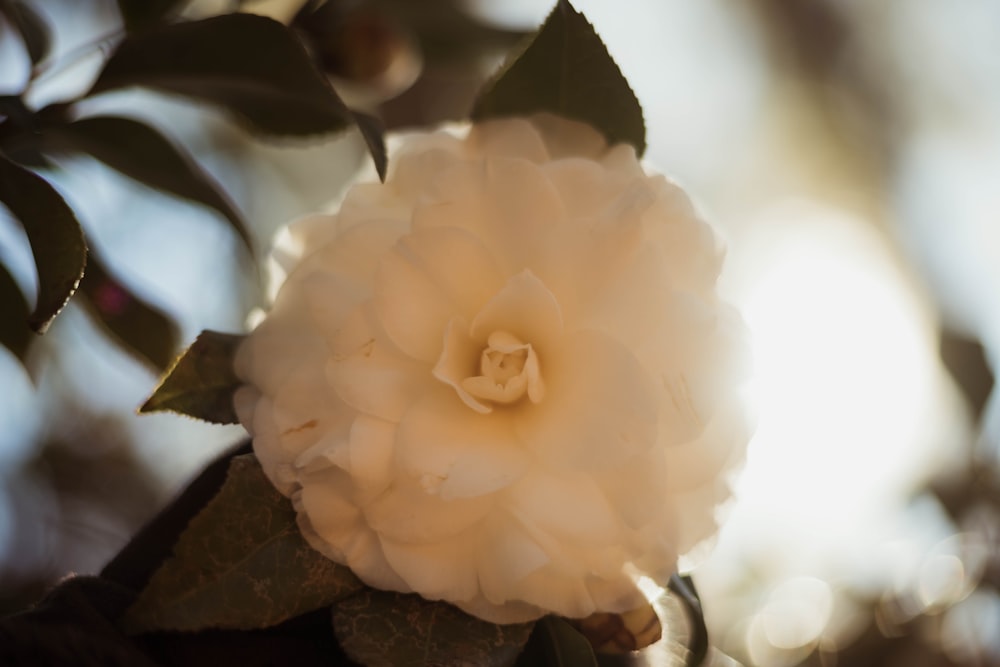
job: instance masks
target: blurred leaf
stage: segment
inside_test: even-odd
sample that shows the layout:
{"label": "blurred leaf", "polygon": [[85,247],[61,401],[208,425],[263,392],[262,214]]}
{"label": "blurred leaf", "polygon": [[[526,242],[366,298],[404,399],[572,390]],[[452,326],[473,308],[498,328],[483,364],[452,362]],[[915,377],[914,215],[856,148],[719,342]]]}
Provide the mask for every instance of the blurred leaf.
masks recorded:
{"label": "blurred leaf", "polygon": [[229,14],[203,20],[156,27],[146,32],[126,37],[107,61],[89,95],[131,86],[144,86],[164,92],[182,95],[217,105],[245,119],[254,128],[267,134],[308,135],[344,129],[353,121],[350,114],[312,62],[303,46],[285,26],[271,19],[249,14]]}
{"label": "blurred leaf", "polygon": [[388,165],[388,159],[384,137],[384,128],[380,120],[372,116],[358,112],[353,112],[353,116],[369,150],[380,180],[384,182]]}
{"label": "blurred leaf", "polygon": [[122,619],[124,629],[131,634],[162,630],[194,631],[212,628],[248,630],[271,627],[296,616],[328,605],[364,587],[349,569],[333,562],[312,548],[301,535],[291,501],[275,489],[252,454],[232,458],[224,487],[190,523],[177,541],[173,556],[163,563]]}
{"label": "blurred leaf", "polygon": [[51,150],[72,150],[85,152],[122,173],[150,187],[203,204],[216,210],[228,220],[247,247],[252,249],[252,242],[243,218],[208,175],[184,153],[156,130],[142,122],[122,117],[101,116],[84,118],[67,124],[52,125],[45,128],[43,142],[45,148]]}
{"label": "blurred leaf", "polygon": [[0,11],[20,34],[23,40],[32,64],[36,64],[47,56],[51,47],[51,35],[46,21],[28,4],[20,0],[0,0]]}
{"label": "blurred leaf", "polygon": [[73,212],[54,188],[44,179],[0,155],[0,200],[23,225],[34,256],[38,278],[38,294],[35,308],[28,321],[30,327],[40,333],[44,331],[75,291],[85,269],[87,253],[83,232]]}
{"label": "blurred leaf", "polygon": [[84,301],[100,321],[133,353],[150,363],[161,372],[167,368],[173,360],[178,345],[179,333],[177,326],[162,312],[139,298],[109,273],[92,252],[89,257],[87,272],[80,285],[81,292],[88,298]]}
{"label": "blurred leaf", "polygon": [[522,116],[545,111],[587,123],[601,131],[610,143],[627,142],[635,147],[637,154],[641,156],[645,149],[645,129],[640,105],[629,85],[590,23],[565,0],[560,0],[524,52],[509,59],[479,95],[471,114],[474,120],[511,116]]}
{"label": "blurred leaf", "polygon": [[20,95],[0,95],[0,153],[21,165],[33,168],[48,168],[52,166],[39,150],[39,140],[41,136],[39,129],[39,114],[28,108]]}
{"label": "blurred leaf", "polygon": [[333,623],[338,642],[351,659],[369,667],[457,667],[462,666],[503,667],[513,664],[531,633],[533,623],[498,625],[477,619],[446,603],[429,601],[417,596],[367,589],[337,603],[333,611]]}
{"label": "blurred leaf", "polygon": [[31,341],[32,333],[27,324],[28,314],[28,305],[19,286],[2,263],[0,263],[0,344],[7,348],[20,360],[24,361],[27,350]]}
{"label": "blurred leaf", "polygon": [[564,619],[553,616],[546,616],[537,622],[524,650],[516,662],[516,667],[597,667],[598,663],[591,645],[586,638]]}
{"label": "blurred leaf", "polygon": [[626,653],[644,648],[658,641],[662,635],[662,626],[654,608],[648,602],[645,606],[619,614],[602,612],[596,613],[587,618],[569,621],[589,642],[598,653]]}
{"label": "blurred leaf", "polygon": [[680,599],[686,611],[691,627],[691,635],[688,640],[687,648],[689,652],[685,667],[698,667],[703,664],[707,656],[709,647],[708,633],[700,598],[690,575],[673,574],[669,580],[668,589]]}
{"label": "blurred leaf", "polygon": [[232,402],[233,394],[243,383],[235,374],[233,367],[233,359],[242,336],[206,330],[201,333],[190,347],[177,359],[148,400],[139,409],[140,413],[172,411],[214,423],[228,424],[238,422]]}
{"label": "blurred leaf", "polygon": [[127,31],[134,31],[152,26],[168,17],[180,9],[185,4],[185,0],[116,0]]}

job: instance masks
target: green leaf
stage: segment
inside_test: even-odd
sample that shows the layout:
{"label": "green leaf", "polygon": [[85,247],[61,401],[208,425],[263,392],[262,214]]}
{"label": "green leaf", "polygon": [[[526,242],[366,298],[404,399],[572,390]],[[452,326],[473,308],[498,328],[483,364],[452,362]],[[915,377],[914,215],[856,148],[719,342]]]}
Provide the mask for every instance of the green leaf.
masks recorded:
{"label": "green leaf", "polygon": [[588,640],[564,619],[553,616],[546,616],[537,622],[525,649],[517,661],[516,667],[598,667],[597,658]]}
{"label": "green leaf", "polygon": [[590,23],[565,0],[560,0],[524,51],[509,60],[479,94],[471,114],[473,120],[511,116],[523,116],[539,112],[549,112],[587,123],[601,131],[610,143],[626,142],[634,146],[640,157],[645,149],[645,129],[640,105],[629,85]]}
{"label": "green leaf", "polygon": [[0,315],[0,345],[4,346],[23,362],[32,337],[32,333],[27,324],[28,312],[28,305],[19,286],[2,263],[0,263]]}
{"label": "green leaf", "polygon": [[87,249],[82,230],[73,212],[54,188],[44,179],[0,155],[0,200],[21,223],[27,235],[35,261],[38,278],[38,294],[35,308],[28,320],[29,327],[42,334],[75,291],[86,267]]}
{"label": "green leaf", "polygon": [[28,4],[20,0],[6,0],[0,2],[0,13],[4,14],[8,20],[21,36],[32,64],[36,64],[47,56],[51,47],[51,35],[46,21]]}
{"label": "green leaf", "polygon": [[155,27],[145,32],[128,36],[111,55],[88,95],[134,86],[145,86],[162,92],[178,94],[216,105],[242,118],[260,132],[288,135],[310,135],[344,129],[353,121],[348,111],[290,30],[274,20],[250,14],[229,14],[202,20]]}
{"label": "green leaf", "polygon": [[370,115],[358,112],[352,112],[353,117],[368,148],[380,180],[384,182],[388,166],[388,159],[384,137],[384,128],[380,120]]}
{"label": "green leaf", "polygon": [[185,0],[116,0],[124,23],[128,31],[134,31],[152,26],[162,21],[178,11],[185,4]]}
{"label": "green leaf", "polygon": [[174,363],[150,397],[139,409],[140,413],[172,411],[214,423],[226,424],[238,422],[232,402],[233,394],[243,383],[235,374],[233,367],[233,358],[243,336],[206,330],[201,333],[194,342]]}
{"label": "green leaf", "polygon": [[300,534],[292,504],[272,486],[252,453],[232,458],[227,478],[218,495],[192,520],[175,545],[174,553],[155,574],[122,619],[124,631],[135,634],[152,631],[197,631],[211,628],[244,630],[271,627],[286,620],[323,607],[362,588],[361,582],[345,567],[331,561],[310,546]]}
{"label": "green leaf", "polygon": [[162,373],[174,360],[179,338],[178,328],[163,312],[139,298],[118,280],[111,275],[95,255],[90,253],[87,272],[81,283],[80,290],[87,297],[84,302],[103,325],[133,353],[151,364]]}
{"label": "green leaf", "polygon": [[252,242],[243,218],[208,175],[183,152],[152,127],[132,119],[108,116],[84,118],[67,124],[56,124],[45,127],[42,142],[47,150],[68,150],[85,152],[116,170],[148,186],[213,208],[226,218],[248,248],[252,248]]}
{"label": "green leaf", "polygon": [[513,664],[530,635],[533,624],[496,625],[473,617],[446,603],[428,601],[418,596],[367,589],[336,604],[333,611],[334,630],[339,643],[351,659],[369,667],[505,667]]}

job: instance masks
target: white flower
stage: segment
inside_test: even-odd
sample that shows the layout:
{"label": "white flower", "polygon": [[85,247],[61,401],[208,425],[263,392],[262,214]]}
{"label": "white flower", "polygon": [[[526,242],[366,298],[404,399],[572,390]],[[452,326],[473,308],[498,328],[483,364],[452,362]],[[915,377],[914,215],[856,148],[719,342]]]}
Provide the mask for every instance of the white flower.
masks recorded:
{"label": "white flower", "polygon": [[545,115],[481,123],[460,138],[445,132],[410,136],[395,155],[387,182],[354,185],[336,215],[304,219],[290,229],[299,250],[269,315],[240,348],[236,368],[247,384],[236,396],[237,409],[268,477],[294,502],[302,531],[315,549],[348,566],[370,586],[442,599],[495,623],[529,620],[550,612],[570,617],[635,608],[644,601],[634,583],[641,573],[661,580],[676,570],[678,557],[715,532],[714,508],[729,495],[725,472],[741,460],[749,433],[736,391],[744,345],[741,321],[714,293],[722,255],[710,228],[697,218],[685,194],[664,176],[646,174],[629,145],[609,146],[587,125]]}

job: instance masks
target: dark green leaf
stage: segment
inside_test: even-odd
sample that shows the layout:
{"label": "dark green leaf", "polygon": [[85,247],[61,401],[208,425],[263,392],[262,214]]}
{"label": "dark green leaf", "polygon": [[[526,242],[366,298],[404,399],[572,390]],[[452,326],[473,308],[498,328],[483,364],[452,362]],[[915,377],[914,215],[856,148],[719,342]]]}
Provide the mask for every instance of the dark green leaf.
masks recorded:
{"label": "dark green leaf", "polygon": [[103,116],[84,118],[71,123],[54,125],[45,128],[42,141],[45,148],[51,150],[69,150],[85,152],[122,173],[153,188],[209,206],[223,215],[231,224],[248,248],[253,245],[242,217],[209,176],[183,152],[150,126],[134,120],[120,117]]}
{"label": "dark green leaf", "polygon": [[2,263],[0,263],[0,344],[8,349],[19,359],[23,361],[33,334],[27,324],[28,314],[28,305],[19,286]]}
{"label": "dark green leaf", "polygon": [[30,327],[41,334],[75,291],[85,269],[87,253],[83,232],[73,212],[54,188],[44,179],[0,155],[0,200],[23,225],[34,256],[38,278],[38,294],[35,308],[28,321]]}
{"label": "dark green leaf", "polygon": [[0,3],[0,10],[20,34],[23,40],[31,62],[35,65],[46,57],[51,47],[51,37],[47,23],[29,4],[20,0],[8,0]]}
{"label": "dark green leaf", "polygon": [[127,30],[134,31],[152,26],[168,17],[177,11],[185,4],[185,0],[117,0],[120,13]]}
{"label": "dark green leaf", "polygon": [[474,120],[496,117],[522,116],[545,111],[587,123],[601,131],[611,143],[626,142],[634,146],[640,156],[645,150],[645,129],[640,105],[629,85],[590,23],[565,0],[560,0],[525,50],[507,62],[479,95],[471,114]]}
{"label": "dark green leaf", "polygon": [[517,662],[517,667],[598,667],[597,658],[588,640],[564,619],[552,616],[546,616],[537,622],[529,640]]}
{"label": "dark green leaf", "polygon": [[139,298],[109,273],[95,255],[91,252],[86,274],[80,285],[81,292],[87,297],[85,302],[101,323],[133,353],[150,363],[161,372],[167,368],[175,357],[179,336],[178,328],[164,313]]}
{"label": "dark green leaf", "polygon": [[174,555],[156,572],[122,620],[126,631],[134,634],[152,631],[194,631],[212,628],[233,629],[254,629],[270,627],[297,616],[328,605],[364,586],[346,567],[334,563],[309,546],[299,531],[292,503],[275,489],[252,454],[232,458],[226,482],[216,497],[192,520],[175,545]]}
{"label": "dark green leaf", "polygon": [[367,145],[380,180],[384,182],[388,165],[388,160],[384,137],[384,127],[379,119],[364,113],[352,112],[355,121]]}
{"label": "dark green leaf", "polygon": [[140,413],[171,411],[215,423],[237,423],[237,419],[232,401],[233,395],[242,383],[233,370],[233,359],[242,336],[206,330],[201,333],[190,347],[177,359],[148,400],[139,409]]}
{"label": "dark green leaf", "polygon": [[505,667],[513,664],[531,633],[532,623],[505,625],[498,625],[475,618],[446,603],[428,601],[418,596],[368,589],[341,601],[334,607],[333,620],[335,633],[340,644],[351,659],[369,667]]}
{"label": "dark green leaf", "polygon": [[691,576],[675,574],[669,580],[668,589],[680,599],[686,611],[691,627],[691,634],[689,638],[687,647],[689,652],[686,663],[686,667],[699,667],[703,664],[708,654],[709,644],[708,632],[700,599]]}
{"label": "dark green leaf", "polygon": [[133,86],[143,86],[217,105],[241,117],[257,130],[267,133],[294,135],[309,135],[344,129],[353,121],[350,114],[289,29],[274,20],[250,14],[229,14],[202,20],[155,27],[143,33],[127,36],[110,57],[89,94],[93,94]]}

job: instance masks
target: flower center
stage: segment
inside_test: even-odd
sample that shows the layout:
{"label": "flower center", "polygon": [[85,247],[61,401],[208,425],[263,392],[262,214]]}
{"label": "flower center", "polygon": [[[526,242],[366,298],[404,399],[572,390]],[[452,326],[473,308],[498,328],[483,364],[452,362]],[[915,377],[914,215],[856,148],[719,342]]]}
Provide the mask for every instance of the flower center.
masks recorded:
{"label": "flower center", "polygon": [[489,336],[486,347],[482,351],[480,357],[480,375],[464,378],[460,384],[461,388],[475,399],[503,404],[511,404],[526,396],[534,403],[540,402],[544,394],[544,386],[540,373],[539,361],[532,346],[519,340],[516,336],[504,331],[497,331]]}

